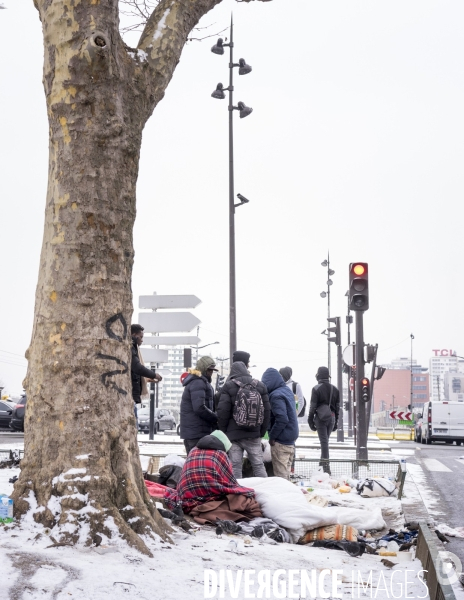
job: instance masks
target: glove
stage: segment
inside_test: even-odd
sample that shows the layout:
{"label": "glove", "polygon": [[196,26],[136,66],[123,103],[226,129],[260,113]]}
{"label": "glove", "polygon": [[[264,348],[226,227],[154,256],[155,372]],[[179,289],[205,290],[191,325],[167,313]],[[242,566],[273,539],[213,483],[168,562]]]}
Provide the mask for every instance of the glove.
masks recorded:
{"label": "glove", "polygon": [[314,420],[308,422],[309,426],[312,431],[317,431],[316,424],[315,426]]}
{"label": "glove", "polygon": [[276,444],[276,440],[274,439],[270,439],[269,442],[270,446],[274,446]]}
{"label": "glove", "polygon": [[336,431],[338,428],[338,424],[336,421],[333,428],[333,431]]}

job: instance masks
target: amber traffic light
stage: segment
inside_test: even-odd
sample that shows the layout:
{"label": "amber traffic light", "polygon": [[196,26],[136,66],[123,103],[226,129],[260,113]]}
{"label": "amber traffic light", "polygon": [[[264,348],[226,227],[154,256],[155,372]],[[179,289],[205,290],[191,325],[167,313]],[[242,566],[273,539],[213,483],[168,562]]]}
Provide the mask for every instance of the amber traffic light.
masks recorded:
{"label": "amber traffic light", "polygon": [[364,377],[361,381],[361,397],[364,402],[368,402],[370,399],[370,383],[369,379]]}
{"label": "amber traffic light", "polygon": [[355,262],[350,264],[349,277],[349,302],[350,310],[357,311],[366,311],[369,307],[368,269],[368,263]]}

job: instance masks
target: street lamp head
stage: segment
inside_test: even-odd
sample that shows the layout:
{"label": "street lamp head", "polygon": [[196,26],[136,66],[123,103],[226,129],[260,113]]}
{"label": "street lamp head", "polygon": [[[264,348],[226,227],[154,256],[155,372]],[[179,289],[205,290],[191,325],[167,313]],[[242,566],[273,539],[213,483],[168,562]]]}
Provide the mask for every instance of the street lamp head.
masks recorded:
{"label": "street lamp head", "polygon": [[335,274],[335,271],[331,269],[329,269],[328,272],[329,276],[331,276]]}
{"label": "street lamp head", "polygon": [[216,88],[211,95],[213,98],[218,99],[225,99],[225,97],[226,97],[223,89],[223,85],[222,83],[218,83]]}
{"label": "street lamp head", "polygon": [[327,284],[329,286],[331,286],[333,283],[334,282],[330,279],[328,279]]}
{"label": "street lamp head", "polygon": [[328,294],[324,291],[320,293],[320,296],[323,298],[325,298],[327,295]]}
{"label": "street lamp head", "polygon": [[211,52],[218,55],[223,55],[224,53],[223,40],[224,39],[220,38],[216,41],[218,42],[211,48]]}
{"label": "street lamp head", "polygon": [[327,260],[324,260],[321,264],[321,266],[326,267],[328,264]]}
{"label": "street lamp head", "polygon": [[238,102],[238,103],[237,107],[240,112],[239,114],[240,118],[244,118],[248,116],[252,113],[253,109],[252,108],[247,106],[242,102]]}
{"label": "street lamp head", "polygon": [[245,59],[241,58],[240,60],[239,58],[239,75],[244,75],[249,73],[252,71],[252,67],[245,62]]}

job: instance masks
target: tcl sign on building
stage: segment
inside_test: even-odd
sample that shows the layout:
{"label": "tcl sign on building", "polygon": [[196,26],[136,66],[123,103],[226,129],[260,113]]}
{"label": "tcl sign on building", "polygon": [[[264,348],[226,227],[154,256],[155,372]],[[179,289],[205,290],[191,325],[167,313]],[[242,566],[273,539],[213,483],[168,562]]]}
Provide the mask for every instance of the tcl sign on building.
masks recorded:
{"label": "tcl sign on building", "polygon": [[440,356],[446,357],[449,356],[456,356],[456,351],[454,351],[446,349],[433,349],[432,352],[433,352],[435,357]]}

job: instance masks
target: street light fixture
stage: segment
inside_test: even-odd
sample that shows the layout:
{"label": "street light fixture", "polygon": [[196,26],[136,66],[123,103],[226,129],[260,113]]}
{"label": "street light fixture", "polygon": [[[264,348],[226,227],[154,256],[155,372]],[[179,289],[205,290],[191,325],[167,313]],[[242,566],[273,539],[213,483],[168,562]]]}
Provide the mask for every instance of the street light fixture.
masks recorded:
{"label": "street light fixture", "polygon": [[[333,280],[329,278],[335,274],[335,271],[330,268],[330,257],[328,252],[328,258],[321,262],[321,266],[327,267],[327,291],[322,291],[319,295],[323,298],[327,298],[327,310],[328,314],[327,319],[330,319],[330,288],[333,284]],[[328,338],[328,365],[329,375],[331,371],[331,351],[330,342]]]}
{"label": "street light fixture", "polygon": [[220,37],[210,51],[217,55],[223,55],[225,46],[230,48],[229,70],[229,85],[226,89],[220,82],[211,96],[216,99],[225,99],[225,91],[229,92],[228,110],[229,114],[229,324],[229,343],[230,357],[237,350],[236,307],[236,285],[235,262],[235,208],[249,202],[238,194],[240,203],[235,204],[234,197],[234,163],[233,140],[233,111],[237,110],[241,119],[250,115],[253,109],[240,101],[235,107],[233,103],[233,69],[237,66],[239,75],[246,75],[252,71],[252,67],[246,63],[245,59],[241,58],[238,63],[234,63],[233,56],[233,22],[231,17],[230,34],[230,43],[225,43]]}

